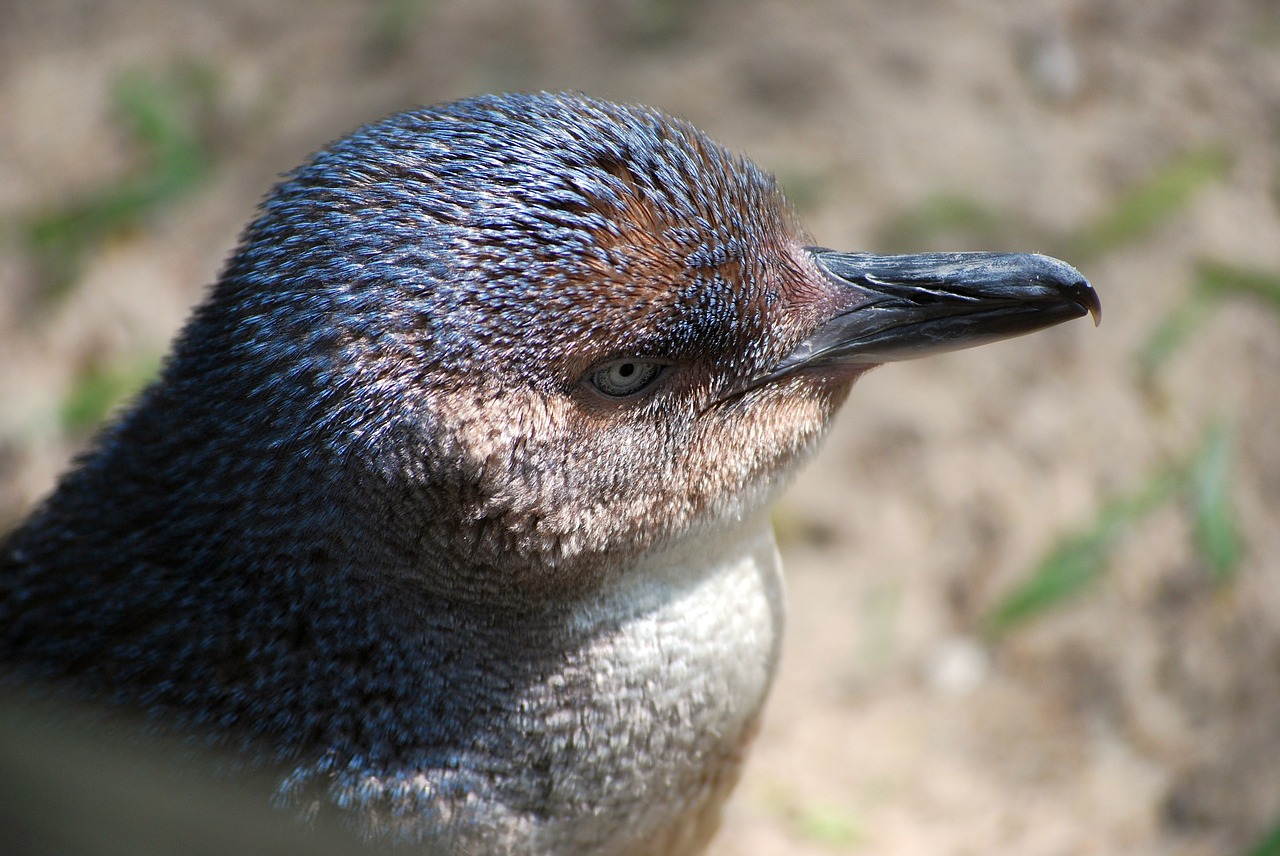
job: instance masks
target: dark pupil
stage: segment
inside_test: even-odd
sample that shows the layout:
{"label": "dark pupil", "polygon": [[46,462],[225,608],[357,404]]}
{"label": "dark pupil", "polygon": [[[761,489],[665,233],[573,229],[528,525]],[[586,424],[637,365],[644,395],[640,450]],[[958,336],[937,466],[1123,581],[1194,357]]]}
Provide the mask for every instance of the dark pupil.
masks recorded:
{"label": "dark pupil", "polygon": [[620,375],[625,378],[629,377],[635,373],[636,369],[634,364],[626,363],[628,364],[622,364],[618,369]]}

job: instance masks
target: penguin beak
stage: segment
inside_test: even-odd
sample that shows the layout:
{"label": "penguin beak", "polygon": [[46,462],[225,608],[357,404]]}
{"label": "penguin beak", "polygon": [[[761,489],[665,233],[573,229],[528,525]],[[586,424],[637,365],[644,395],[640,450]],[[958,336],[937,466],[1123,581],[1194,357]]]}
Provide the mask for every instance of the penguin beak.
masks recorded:
{"label": "penguin beak", "polygon": [[1034,254],[978,253],[941,253],[889,256],[807,249],[835,296],[836,313],[823,321],[768,374],[771,380],[802,369],[841,366],[864,367],[962,349],[1029,333],[1088,314],[1100,323],[1101,308],[1098,295],[1076,268],[1051,257]]}

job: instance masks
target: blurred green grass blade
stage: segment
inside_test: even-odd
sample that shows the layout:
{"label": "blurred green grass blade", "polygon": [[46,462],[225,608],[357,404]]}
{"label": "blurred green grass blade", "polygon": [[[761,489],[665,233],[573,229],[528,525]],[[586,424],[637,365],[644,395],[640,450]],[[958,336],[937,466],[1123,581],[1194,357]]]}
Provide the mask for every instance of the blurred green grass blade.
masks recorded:
{"label": "blurred green grass blade", "polygon": [[1233,160],[1225,147],[1215,145],[1192,150],[1170,161],[1150,177],[1120,195],[1110,207],[1089,224],[1064,237],[1054,237],[1020,217],[992,210],[964,195],[938,194],[887,222],[879,231],[878,242],[886,251],[903,252],[937,249],[939,244],[981,245],[983,249],[997,249],[1010,244],[1034,244],[1077,265],[1146,237],[1171,216],[1186,208],[1200,190],[1225,176]]}
{"label": "blurred green grass blade", "polygon": [[1094,531],[1067,538],[1042,561],[1028,580],[1003,599],[984,622],[987,635],[996,636],[1076,595],[1105,571],[1110,539],[1103,533]]}
{"label": "blurred green grass blade", "polygon": [[1248,856],[1280,856],[1280,823],[1277,823],[1274,827],[1267,832],[1259,843],[1252,849],[1248,852]]}
{"label": "blurred green grass blade", "polygon": [[858,844],[865,838],[865,834],[857,819],[849,811],[833,806],[809,806],[796,809],[790,822],[796,834],[805,839],[833,848],[848,848]]}
{"label": "blurred green grass blade", "polygon": [[1001,239],[1007,240],[1012,227],[1002,217],[968,197],[950,194],[939,194],[925,200],[915,207],[893,218],[881,228],[878,242],[889,252],[908,252],[937,247],[938,243],[948,243],[947,239],[959,237],[962,243],[981,245],[989,249],[997,246]]}
{"label": "blurred green grass blade", "polygon": [[411,43],[417,26],[431,6],[435,5],[434,0],[381,0],[370,15],[368,35],[365,46],[365,59],[375,65],[382,65],[404,53]]}
{"label": "blurred green grass blade", "polygon": [[1215,261],[1201,261],[1197,266],[1196,280],[1192,290],[1170,313],[1139,349],[1137,359],[1143,376],[1150,377],[1162,368],[1191,335],[1203,327],[1220,304],[1230,299],[1243,298],[1260,300],[1270,310],[1280,313],[1280,272],[1246,268]]}
{"label": "blurred green grass blade", "polygon": [[1067,254],[1075,263],[1099,256],[1143,238],[1170,216],[1186,207],[1195,194],[1210,183],[1225,176],[1231,165],[1231,156],[1222,146],[1211,146],[1191,151],[1175,159],[1150,178],[1123,194],[1109,210],[1069,240]]}
{"label": "blurred green grass blade", "polygon": [[115,114],[129,136],[141,165],[136,171],[98,189],[27,218],[23,230],[29,252],[35,257],[42,279],[41,297],[48,303],[65,295],[78,277],[84,259],[92,247],[111,236],[137,227],[148,215],[189,192],[208,175],[214,160],[200,133],[200,114],[211,106],[212,76],[188,67],[164,77],[135,73],[123,76],[114,88]]}
{"label": "blurred green grass blade", "polygon": [[778,818],[795,836],[828,848],[843,850],[853,848],[862,844],[866,837],[865,828],[856,811],[849,807],[837,804],[823,803],[802,799],[777,782],[768,785],[757,797],[768,814]]}
{"label": "blurred green grass blade", "polygon": [[125,76],[117,87],[116,100],[120,113],[151,160],[151,167],[138,183],[150,193],[143,200],[144,206],[154,207],[182,195],[202,180],[212,165],[212,157],[200,134],[200,115],[211,108],[213,84],[210,75],[191,67],[166,78],[137,74]]}
{"label": "blurred green grass blade", "polygon": [[1180,301],[1139,348],[1137,360],[1141,375],[1146,379],[1151,379],[1185,343],[1195,332],[1203,328],[1211,318],[1216,302],[1197,291],[1193,291]]}
{"label": "blurred green grass blade", "polygon": [[1235,296],[1258,298],[1273,311],[1280,312],[1280,272],[1246,268],[1215,261],[1205,261],[1198,264],[1196,290],[1205,297],[1221,299]]}
{"label": "blurred green grass blade", "polygon": [[197,115],[202,102],[207,101],[212,87],[211,77],[193,68],[183,68],[163,77],[135,71],[121,76],[114,89],[115,108],[122,122],[139,144],[144,145],[161,163],[171,160],[186,163],[202,152]]}
{"label": "blurred green grass blade", "polygon": [[1106,571],[1111,550],[1120,537],[1147,514],[1171,500],[1186,485],[1187,467],[1179,464],[1159,471],[1134,493],[1114,498],[1103,505],[1090,529],[1067,537],[1041,561],[1026,581],[1016,587],[989,612],[983,622],[985,632],[992,637],[998,636],[1079,594]]}
{"label": "blurred green grass blade", "polygon": [[833,186],[835,181],[832,173],[796,166],[784,166],[774,170],[775,177],[782,188],[788,202],[801,214],[816,212],[834,196]]}
{"label": "blurred green grass blade", "polygon": [[122,367],[107,368],[92,366],[81,373],[63,401],[59,413],[59,423],[64,432],[73,435],[83,435],[95,429],[118,404],[135,394],[156,376],[161,362],[156,356],[149,356]]}
{"label": "blurred green grass blade", "polygon": [[1225,420],[1220,420],[1210,427],[1203,447],[1194,464],[1191,479],[1193,499],[1194,530],[1198,549],[1216,582],[1225,583],[1234,577],[1241,557],[1242,547],[1230,498],[1232,432]]}

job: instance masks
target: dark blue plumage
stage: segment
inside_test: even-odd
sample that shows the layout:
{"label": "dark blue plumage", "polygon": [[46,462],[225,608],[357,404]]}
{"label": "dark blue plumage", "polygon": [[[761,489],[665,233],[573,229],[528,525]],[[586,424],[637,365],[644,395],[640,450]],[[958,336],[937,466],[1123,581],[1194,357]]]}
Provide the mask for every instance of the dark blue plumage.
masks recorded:
{"label": "dark blue plumage", "polygon": [[[1096,308],[1096,298],[1073,269],[1054,261],[1033,292],[1020,285],[1017,263],[998,275],[952,256],[947,280],[909,287],[928,308],[876,291],[888,268],[860,280],[855,258],[809,248],[771,178],[690,127],[656,112],[565,95],[485,97],[399,114],[332,144],[274,189],[214,288],[177,340],[159,379],[95,445],[0,551],[0,655],[10,680],[144,711],[152,723],[280,772],[279,801],[307,813],[336,811],[372,838],[488,852],[692,852],[706,842],[738,769],[775,666],[782,608],[766,505],[818,440],[866,361],[829,343],[855,311],[873,321],[896,300],[894,343],[977,336],[989,306],[971,293],[985,284],[1000,315],[999,336],[1028,331]],[[796,355],[821,338],[822,363]]]}

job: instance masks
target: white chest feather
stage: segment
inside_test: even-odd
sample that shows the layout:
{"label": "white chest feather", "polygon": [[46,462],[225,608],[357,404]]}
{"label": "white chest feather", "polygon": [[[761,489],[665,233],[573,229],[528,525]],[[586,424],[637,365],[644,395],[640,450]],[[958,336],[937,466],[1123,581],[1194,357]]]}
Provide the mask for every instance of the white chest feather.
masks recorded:
{"label": "white chest feather", "polygon": [[[779,559],[767,519],[652,554],[540,631],[553,635],[554,657],[532,657],[533,671],[494,671],[455,677],[471,686],[473,707],[458,719],[474,723],[455,736],[452,723],[438,723],[429,732],[452,747],[445,753],[423,751],[420,765],[410,760],[394,769],[342,774],[354,761],[334,756],[299,767],[282,788],[282,802],[305,806],[307,784],[320,781],[334,804],[360,808],[354,817],[365,833],[435,845],[443,852],[546,854],[684,854],[699,852],[718,825],[719,809],[738,777],[777,665],[784,611]],[[502,664],[520,658],[511,649],[503,649]]]}
{"label": "white chest feather", "polygon": [[758,525],[662,555],[631,574],[603,598],[582,608],[574,618],[599,630],[570,666],[589,675],[594,690],[589,708],[563,711],[564,740],[572,744],[574,762],[557,782],[568,802],[582,805],[582,813],[552,822],[536,836],[558,847],[572,840],[611,853],[677,853],[699,849],[718,823],[719,808],[737,778],[774,675],[783,628],[784,608],[780,565],[770,526],[763,520]]}

